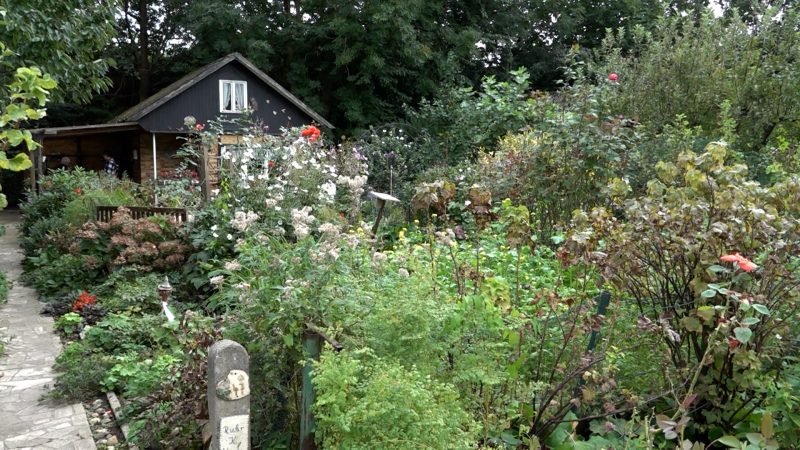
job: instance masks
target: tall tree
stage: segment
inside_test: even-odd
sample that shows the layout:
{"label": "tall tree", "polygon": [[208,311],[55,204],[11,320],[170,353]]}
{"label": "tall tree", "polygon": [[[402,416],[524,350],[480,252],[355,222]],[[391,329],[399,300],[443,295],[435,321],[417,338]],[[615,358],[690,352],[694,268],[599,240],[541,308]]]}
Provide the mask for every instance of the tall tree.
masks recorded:
{"label": "tall tree", "polygon": [[117,25],[119,34],[115,47],[109,48],[109,54],[113,55],[120,63],[120,70],[113,74],[120,85],[128,84],[136,88],[134,94],[138,101],[143,100],[153,93],[154,88],[162,87],[157,83],[155,87],[153,81],[166,73],[169,79],[173,74],[164,63],[189,45],[191,39],[184,26],[184,14],[189,2],[181,0],[124,0],[120,3],[117,13]]}
{"label": "tall tree", "polygon": [[7,87],[16,72],[12,68],[28,66],[41,68],[41,72],[51,74],[59,86],[53,92],[53,99],[84,103],[88,102],[93,94],[107,90],[111,84],[106,73],[112,61],[98,57],[100,52],[108,43],[114,34],[114,8],[112,2],[101,0],[4,0],[5,11],[0,22],[0,40],[13,52],[5,60],[5,64],[0,70],[0,84]]}
{"label": "tall tree", "polygon": [[534,87],[553,87],[566,52],[574,43],[589,48],[599,45],[607,29],[650,23],[670,8],[677,11],[706,0],[625,0],[556,0],[544,2],[533,0],[275,0],[124,0],[120,8],[120,38],[110,51],[120,62],[119,87],[132,103],[189,70],[234,51],[239,51],[346,131],[394,119],[402,114],[404,104],[434,97],[447,85],[470,83],[477,86],[484,75],[504,77],[512,70],[523,65],[529,69]]}

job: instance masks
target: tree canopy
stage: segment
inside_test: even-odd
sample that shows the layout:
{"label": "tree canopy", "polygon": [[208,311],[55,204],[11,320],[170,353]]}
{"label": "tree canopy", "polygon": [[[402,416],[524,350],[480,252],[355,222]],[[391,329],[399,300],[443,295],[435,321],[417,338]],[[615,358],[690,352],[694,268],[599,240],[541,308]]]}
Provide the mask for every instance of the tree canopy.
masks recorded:
{"label": "tree canopy", "polygon": [[13,79],[16,67],[38,67],[42,73],[50,74],[59,85],[53,92],[53,100],[80,103],[87,103],[95,93],[105,92],[113,85],[105,73],[114,61],[99,57],[99,52],[104,49],[115,33],[113,17],[115,9],[113,2],[89,0],[62,0],[55,2],[47,0],[8,0],[4,2],[4,9],[0,22],[0,39],[11,52],[4,60],[4,64],[0,71],[0,84],[7,86]]}

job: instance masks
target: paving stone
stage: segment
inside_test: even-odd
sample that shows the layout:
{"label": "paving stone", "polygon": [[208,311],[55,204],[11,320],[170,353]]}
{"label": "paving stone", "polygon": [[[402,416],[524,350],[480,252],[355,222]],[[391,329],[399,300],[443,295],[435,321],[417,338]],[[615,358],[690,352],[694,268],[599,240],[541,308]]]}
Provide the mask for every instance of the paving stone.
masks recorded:
{"label": "paving stone", "polygon": [[92,450],[96,448],[82,404],[60,404],[41,400],[53,384],[54,376],[52,365],[61,348],[60,340],[53,332],[53,319],[39,314],[42,307],[34,290],[23,285],[17,280],[21,274],[22,252],[18,250],[19,235],[18,231],[19,213],[12,211],[0,211],[0,224],[6,225],[6,234],[0,237],[0,267],[13,283],[8,302],[0,307],[0,328],[3,340],[6,344],[6,354],[0,357],[0,450],[35,448],[58,449]]}

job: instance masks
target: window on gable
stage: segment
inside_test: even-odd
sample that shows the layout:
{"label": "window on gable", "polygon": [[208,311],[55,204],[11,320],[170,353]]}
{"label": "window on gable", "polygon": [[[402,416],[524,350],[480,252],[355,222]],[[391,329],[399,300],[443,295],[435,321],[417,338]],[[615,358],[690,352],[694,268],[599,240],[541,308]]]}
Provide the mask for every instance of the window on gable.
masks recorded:
{"label": "window on gable", "polygon": [[241,113],[246,109],[247,89],[247,81],[220,80],[220,112],[233,113]]}

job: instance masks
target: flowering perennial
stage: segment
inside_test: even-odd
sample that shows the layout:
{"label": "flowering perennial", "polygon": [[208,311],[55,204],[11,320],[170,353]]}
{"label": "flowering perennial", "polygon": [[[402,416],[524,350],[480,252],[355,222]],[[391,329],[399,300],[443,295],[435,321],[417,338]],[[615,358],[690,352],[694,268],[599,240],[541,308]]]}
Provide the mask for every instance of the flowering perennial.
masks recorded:
{"label": "flowering perennial", "polygon": [[301,136],[309,138],[309,142],[314,142],[320,138],[321,132],[318,128],[312,125],[307,127],[301,132]]}
{"label": "flowering perennial", "polygon": [[758,266],[747,258],[743,257],[738,253],[721,256],[720,260],[724,262],[728,262],[737,263],[742,270],[749,272],[756,270]]}
{"label": "flowering perennial", "polygon": [[306,206],[300,209],[293,209],[291,212],[291,218],[295,236],[299,239],[301,239],[309,235],[310,230],[309,225],[315,220],[314,216],[310,214],[312,211],[312,207]]}
{"label": "flowering perennial", "polygon": [[85,291],[83,291],[73,304],[72,311],[77,312],[83,311],[84,307],[96,304],[96,296],[92,295]]}
{"label": "flowering perennial", "polygon": [[234,215],[234,219],[230,220],[230,225],[239,231],[244,232],[251,224],[255,222],[259,219],[259,215],[251,211],[245,212],[241,211],[237,211]]}

